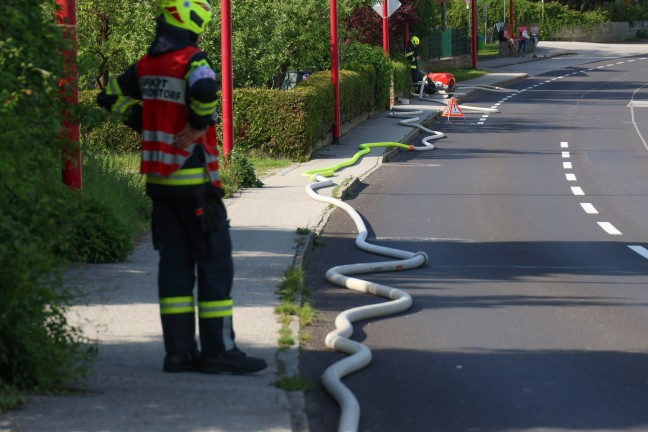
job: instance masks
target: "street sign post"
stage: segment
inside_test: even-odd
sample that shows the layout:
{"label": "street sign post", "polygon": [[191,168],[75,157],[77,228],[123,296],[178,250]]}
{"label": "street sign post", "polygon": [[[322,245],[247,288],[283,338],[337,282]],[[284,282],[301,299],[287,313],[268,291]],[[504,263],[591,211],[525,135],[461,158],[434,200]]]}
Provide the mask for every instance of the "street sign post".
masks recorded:
{"label": "street sign post", "polygon": [[389,54],[389,46],[388,23],[388,19],[401,5],[400,1],[396,0],[382,0],[381,2],[377,2],[373,4],[372,8],[377,12],[382,19],[383,33],[383,46],[385,54]]}

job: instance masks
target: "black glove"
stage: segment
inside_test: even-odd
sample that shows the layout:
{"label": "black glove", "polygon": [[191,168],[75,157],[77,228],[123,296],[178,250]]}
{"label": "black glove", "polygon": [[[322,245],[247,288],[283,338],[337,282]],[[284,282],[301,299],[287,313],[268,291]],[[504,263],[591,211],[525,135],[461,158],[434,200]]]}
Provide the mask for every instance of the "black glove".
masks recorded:
{"label": "black glove", "polygon": [[214,231],[218,229],[220,225],[220,223],[226,219],[226,215],[222,201],[224,193],[220,188],[210,183],[203,188],[202,205],[203,210],[201,218],[201,224],[203,231]]}

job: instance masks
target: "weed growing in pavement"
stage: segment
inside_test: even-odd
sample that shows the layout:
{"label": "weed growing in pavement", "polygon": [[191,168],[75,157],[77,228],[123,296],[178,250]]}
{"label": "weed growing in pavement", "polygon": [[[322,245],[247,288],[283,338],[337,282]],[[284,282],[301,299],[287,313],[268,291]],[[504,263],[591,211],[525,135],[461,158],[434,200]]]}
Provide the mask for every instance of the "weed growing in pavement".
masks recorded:
{"label": "weed growing in pavement", "polygon": [[[275,312],[278,316],[278,321],[280,325],[278,345],[284,350],[294,346],[296,337],[300,345],[309,340],[310,336],[304,329],[316,319],[318,312],[309,302],[310,290],[304,283],[304,272],[301,267],[291,266],[284,272],[284,277],[277,292],[280,297],[280,304],[275,307]],[[280,360],[278,374],[280,378],[276,381],[275,385],[286,390],[305,390],[305,380],[298,376],[286,377],[285,365]],[[296,317],[299,321],[299,335],[294,335],[291,325]]]}
{"label": "weed growing in pavement", "polygon": [[310,233],[310,229],[305,227],[299,227],[301,228],[297,228],[296,233],[300,235],[306,235]]}
{"label": "weed growing in pavement", "polygon": [[306,378],[297,375],[291,376],[284,376],[280,378],[274,383],[277,387],[282,389],[286,391],[307,391],[315,388],[314,383],[310,380]]}

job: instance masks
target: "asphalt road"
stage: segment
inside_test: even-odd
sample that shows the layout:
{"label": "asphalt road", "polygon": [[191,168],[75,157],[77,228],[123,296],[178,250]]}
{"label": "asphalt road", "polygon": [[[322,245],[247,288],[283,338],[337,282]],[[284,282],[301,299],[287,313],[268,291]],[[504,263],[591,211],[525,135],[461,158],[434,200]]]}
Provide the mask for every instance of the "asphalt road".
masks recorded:
{"label": "asphalt road", "polygon": [[[354,337],[374,351],[371,365],[343,380],[361,402],[361,431],[559,431],[648,430],[648,157],[648,60],[625,58],[543,72],[513,86],[521,92],[510,97],[494,93],[480,95],[479,106],[498,106],[500,113],[483,116],[468,113],[465,119],[437,122],[431,127],[448,134],[433,152],[404,153],[366,179],[356,196],[347,200],[366,220],[371,242],[410,251],[425,251],[431,259],[426,267],[404,272],[365,275],[366,279],[404,290],[412,295],[415,303],[406,313],[355,324]],[[334,265],[385,260],[354,248],[355,227],[345,212],[335,211],[309,264],[307,277],[315,307],[323,312],[320,321],[310,329],[313,336],[301,355],[302,373],[317,382],[325,368],[344,356],[323,346],[335,316],[346,308],[385,301],[335,287],[324,280],[324,272]],[[339,407],[320,387],[305,394],[311,432],[337,430]]]}

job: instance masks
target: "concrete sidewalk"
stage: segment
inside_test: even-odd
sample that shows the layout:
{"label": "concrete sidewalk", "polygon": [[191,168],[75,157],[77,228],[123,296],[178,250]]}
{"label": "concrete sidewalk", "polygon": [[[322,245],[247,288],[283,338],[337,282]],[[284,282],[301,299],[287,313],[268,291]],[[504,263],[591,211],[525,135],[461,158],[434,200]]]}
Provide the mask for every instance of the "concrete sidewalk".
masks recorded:
{"label": "concrete sidewalk", "polygon": [[[86,335],[98,342],[99,350],[95,373],[77,394],[63,397],[31,396],[25,406],[0,417],[0,431],[54,432],[205,431],[308,431],[302,397],[299,392],[285,392],[272,384],[280,376],[297,374],[297,349],[280,352],[278,348],[279,326],[273,309],[279,300],[275,292],[287,267],[300,264],[303,250],[297,228],[307,228],[315,232],[322,229],[332,209],[326,204],[311,200],[304,191],[309,179],[301,174],[311,169],[329,167],[352,158],[361,143],[389,141],[404,142],[418,131],[381,112],[345,133],[339,145],[330,145],[315,153],[309,162],[294,165],[263,179],[264,188],[245,190],[226,202],[232,226],[235,268],[234,299],[234,324],[239,346],[248,354],[265,358],[270,367],[260,373],[246,376],[204,375],[196,373],[166,374],[161,371],[163,353],[156,284],[157,256],[148,237],[142,239],[131,256],[123,263],[104,265],[86,265],[70,269],[66,275],[68,283],[81,286],[88,297],[71,311],[70,321],[82,327]],[[523,62],[520,58],[483,60],[477,66],[494,72],[464,85],[504,85],[526,77],[541,61],[567,52],[565,47],[548,47],[542,58],[542,42],[536,60]],[[388,149],[375,149],[355,164],[337,172],[334,181],[342,190],[357,180],[363,179],[380,166]],[[422,121],[438,111],[438,104],[411,99],[408,108],[423,110]],[[464,98],[479,106],[478,92],[469,89]],[[332,191],[329,187],[319,192],[330,195]],[[509,71],[513,67],[527,69]]]}

